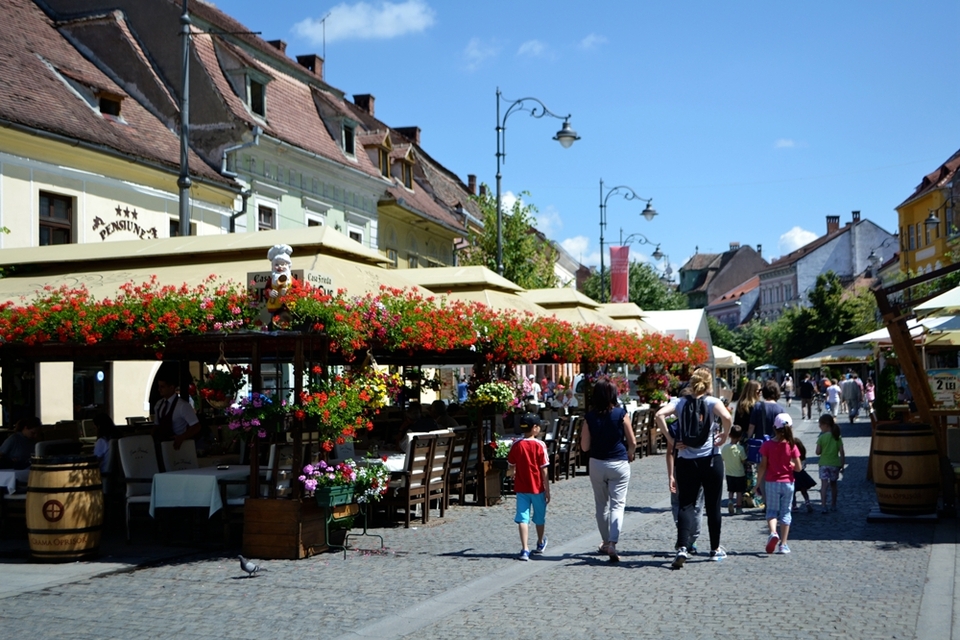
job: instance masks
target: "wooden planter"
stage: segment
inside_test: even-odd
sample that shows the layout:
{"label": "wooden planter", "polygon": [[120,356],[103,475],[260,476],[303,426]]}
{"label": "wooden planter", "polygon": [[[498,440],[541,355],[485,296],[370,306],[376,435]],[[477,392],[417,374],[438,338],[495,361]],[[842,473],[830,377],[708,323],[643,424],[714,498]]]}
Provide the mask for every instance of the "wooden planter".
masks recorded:
{"label": "wooden planter", "polygon": [[312,499],[302,501],[285,499],[246,499],[244,515],[243,555],[259,559],[302,559],[328,549],[325,535],[326,511]]}

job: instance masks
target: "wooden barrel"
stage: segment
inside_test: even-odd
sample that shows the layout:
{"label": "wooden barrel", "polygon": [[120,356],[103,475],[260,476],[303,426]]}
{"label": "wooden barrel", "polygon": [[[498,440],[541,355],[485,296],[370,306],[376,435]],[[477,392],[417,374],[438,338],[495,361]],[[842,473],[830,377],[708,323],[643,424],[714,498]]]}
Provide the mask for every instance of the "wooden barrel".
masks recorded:
{"label": "wooden barrel", "polygon": [[873,458],[872,463],[873,475],[880,511],[891,515],[923,515],[936,513],[940,489],[939,456],[933,431],[928,425],[907,423],[899,424],[878,425],[873,438]]}
{"label": "wooden barrel", "polygon": [[94,456],[60,456],[56,457],[34,458],[29,475],[26,499],[26,523],[31,555],[38,560],[54,562],[66,562],[95,557],[99,550],[104,511],[104,504],[99,459]]}

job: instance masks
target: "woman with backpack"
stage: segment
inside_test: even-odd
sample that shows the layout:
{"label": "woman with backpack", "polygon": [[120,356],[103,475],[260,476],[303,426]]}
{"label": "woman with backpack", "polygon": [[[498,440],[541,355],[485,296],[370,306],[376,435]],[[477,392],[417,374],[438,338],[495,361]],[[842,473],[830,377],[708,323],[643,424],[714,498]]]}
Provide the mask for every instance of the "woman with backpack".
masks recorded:
{"label": "woman with backpack", "polygon": [[[726,440],[731,426],[731,414],[718,398],[711,396],[713,376],[709,369],[700,367],[694,371],[687,388],[678,401],[662,407],[655,416],[658,429],[678,452],[675,468],[679,505],[677,552],[671,568],[680,569],[689,557],[688,550],[696,526],[695,509],[698,492],[703,488],[711,546],[710,559],[719,562],[727,555],[720,545],[721,525],[721,504],[725,470],[719,450]],[[665,418],[670,415],[677,415],[676,439],[670,435]]]}

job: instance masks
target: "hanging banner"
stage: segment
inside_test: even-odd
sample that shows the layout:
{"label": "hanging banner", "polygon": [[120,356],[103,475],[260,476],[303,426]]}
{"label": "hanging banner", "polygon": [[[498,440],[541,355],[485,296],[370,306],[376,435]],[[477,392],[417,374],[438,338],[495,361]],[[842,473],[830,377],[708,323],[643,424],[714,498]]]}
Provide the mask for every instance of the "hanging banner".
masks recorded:
{"label": "hanging banner", "polygon": [[610,251],[611,277],[610,275],[611,291],[610,301],[614,303],[622,303],[629,302],[629,246],[611,246]]}

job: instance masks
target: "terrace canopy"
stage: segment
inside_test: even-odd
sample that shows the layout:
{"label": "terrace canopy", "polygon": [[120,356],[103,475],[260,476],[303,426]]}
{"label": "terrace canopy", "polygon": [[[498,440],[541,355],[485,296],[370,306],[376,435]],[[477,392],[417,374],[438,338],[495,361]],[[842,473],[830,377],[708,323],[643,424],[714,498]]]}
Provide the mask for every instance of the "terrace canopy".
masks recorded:
{"label": "terrace canopy", "polygon": [[867,362],[873,359],[873,350],[868,344],[845,344],[832,346],[822,351],[800,359],[792,361],[794,369],[816,369],[828,365],[857,364]]}
{"label": "terrace canopy", "polygon": [[548,311],[520,295],[524,290],[517,285],[483,266],[458,266],[423,269],[412,269],[404,272],[404,277],[438,295],[444,296],[450,299],[468,302],[479,302],[498,311],[514,311],[541,316],[551,315]]}

